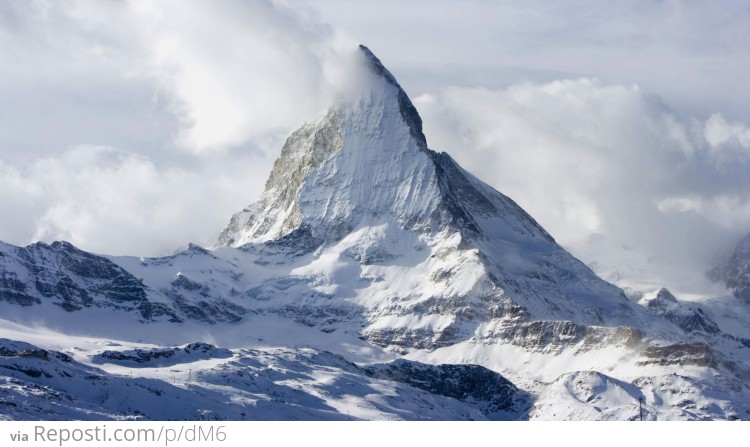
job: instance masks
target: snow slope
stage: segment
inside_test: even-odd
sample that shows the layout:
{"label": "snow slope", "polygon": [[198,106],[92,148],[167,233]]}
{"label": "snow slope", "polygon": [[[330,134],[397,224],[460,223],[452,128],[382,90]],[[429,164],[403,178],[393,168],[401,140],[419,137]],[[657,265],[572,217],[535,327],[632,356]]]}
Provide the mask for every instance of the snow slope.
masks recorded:
{"label": "snow slope", "polygon": [[[332,353],[310,349],[243,349],[232,352],[222,350],[221,357],[214,356],[216,348],[206,344],[177,347],[168,350],[140,348],[123,352],[125,358],[137,351],[135,366],[123,367],[123,358],[113,358],[112,351],[95,354],[76,352],[75,357],[94,359],[98,367],[60,351],[50,351],[22,342],[0,339],[0,419],[87,420],[273,420],[366,419],[387,420],[410,419],[442,420],[522,417],[527,406],[523,393],[497,374],[483,368],[463,365],[431,366],[405,362],[424,374],[418,376],[408,371],[396,380],[384,374],[375,374],[377,366],[366,371]],[[451,379],[469,393],[460,396],[440,388],[426,389],[422,385],[426,370],[438,376],[444,368],[450,368]],[[478,373],[500,385],[489,393],[471,392],[478,386],[474,378]],[[164,352],[178,352],[169,363],[148,361],[163,359]]]}

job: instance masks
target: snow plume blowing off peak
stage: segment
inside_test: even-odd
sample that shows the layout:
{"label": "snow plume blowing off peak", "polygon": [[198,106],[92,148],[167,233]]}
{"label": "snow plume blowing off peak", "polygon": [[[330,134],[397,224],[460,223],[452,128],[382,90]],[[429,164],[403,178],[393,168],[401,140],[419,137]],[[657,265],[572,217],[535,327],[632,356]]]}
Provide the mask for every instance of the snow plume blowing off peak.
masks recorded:
{"label": "snow plume blowing off peak", "polygon": [[436,191],[431,190],[426,153],[426,140],[422,131],[421,119],[408,97],[392,75],[369,49],[361,45],[357,55],[358,63],[330,109],[322,118],[304,125],[289,137],[273,167],[260,201],[235,215],[219,239],[219,246],[238,246],[248,243],[280,238],[304,225],[315,230],[327,229],[326,234],[317,234],[326,238],[341,236],[355,224],[354,220],[367,214],[389,211],[406,220],[426,211],[413,209],[421,200],[428,203],[436,198]]}
{"label": "snow plume blowing off peak", "polygon": [[300,229],[310,230],[319,241],[336,240],[358,227],[393,217],[402,228],[438,231],[447,223],[479,235],[482,231],[475,213],[484,214],[510,207],[517,216],[508,221],[511,226],[551,241],[551,237],[529,216],[508,199],[465,172],[446,153],[437,153],[429,149],[422,128],[422,121],[412,102],[393,76],[367,47],[360,45],[358,70],[323,118],[305,124],[288,138],[273,168],[260,201],[235,214],[219,238],[218,246],[240,246],[248,243],[278,239]]}

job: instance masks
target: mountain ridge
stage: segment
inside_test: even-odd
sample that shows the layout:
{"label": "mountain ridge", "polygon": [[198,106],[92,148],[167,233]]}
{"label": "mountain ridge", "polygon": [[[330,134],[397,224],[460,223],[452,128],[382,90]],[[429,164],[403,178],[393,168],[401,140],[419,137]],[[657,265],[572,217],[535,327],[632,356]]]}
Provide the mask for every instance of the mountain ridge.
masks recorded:
{"label": "mountain ridge", "polygon": [[[0,307],[7,319],[0,319],[0,335],[25,334],[30,340],[53,329],[55,335],[40,337],[41,349],[65,350],[84,364],[116,373],[126,367],[117,358],[140,358],[142,353],[168,353],[197,342],[216,344],[223,354],[207,359],[204,387],[212,388],[216,370],[249,371],[251,360],[235,362],[242,349],[256,349],[250,357],[277,358],[274,350],[284,350],[290,368],[313,368],[323,372],[328,365],[308,361],[304,350],[329,351],[362,365],[389,363],[367,370],[385,381],[411,374],[424,378],[453,377],[471,382],[479,370],[444,365],[482,365],[522,390],[544,401],[529,412],[532,398],[519,398],[514,417],[550,418],[557,409],[587,418],[598,413],[578,397],[600,388],[617,408],[606,417],[629,417],[627,400],[644,394],[647,404],[664,418],[750,418],[750,389],[746,383],[749,345],[718,328],[727,320],[662,292],[635,303],[566,251],[527,213],[512,200],[462,169],[447,153],[429,150],[418,112],[394,77],[368,48],[361,45],[359,54],[366,73],[358,90],[291,134],[273,167],[260,200],[234,215],[211,250],[193,245],[175,255],[157,258],[91,256],[68,243],[36,244],[23,248],[0,243]],[[683,394],[693,402],[675,410],[658,403],[680,401],[668,393]],[[338,401],[317,416],[341,417],[344,406]],[[164,370],[139,368],[137,374],[164,381]],[[691,376],[677,391],[669,387],[676,372]],[[483,418],[481,409],[440,405],[463,413]],[[402,404],[399,415],[415,419],[414,402]],[[470,382],[444,392],[462,397]],[[82,351],[59,347],[60,337]],[[701,385],[705,377],[715,377],[710,389]],[[361,415],[373,402],[359,401]],[[342,363],[335,374],[352,372]],[[434,369],[400,361],[434,364]],[[237,418],[234,408],[221,417]],[[555,399],[569,389],[570,399]],[[358,372],[357,380],[370,381]]]}

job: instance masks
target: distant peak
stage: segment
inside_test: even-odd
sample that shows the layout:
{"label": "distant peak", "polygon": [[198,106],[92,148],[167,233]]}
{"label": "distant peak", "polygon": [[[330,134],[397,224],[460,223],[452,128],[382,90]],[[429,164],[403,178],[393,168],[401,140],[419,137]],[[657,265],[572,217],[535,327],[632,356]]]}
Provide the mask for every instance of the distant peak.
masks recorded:
{"label": "distant peak", "polygon": [[659,298],[672,302],[677,302],[676,298],[667,288],[663,287],[658,290],[656,297]]}
{"label": "distant peak", "polygon": [[736,255],[740,255],[745,254],[745,255],[750,254],[750,234],[748,234],[739,242],[737,246],[735,251]]}
{"label": "distant peak", "polygon": [[382,78],[397,89],[399,108],[401,115],[409,127],[412,135],[420,144],[423,148],[427,148],[426,138],[423,133],[421,118],[408,96],[391,72],[385,67],[377,56],[367,47],[360,44],[359,47],[365,57],[368,67],[373,74]]}

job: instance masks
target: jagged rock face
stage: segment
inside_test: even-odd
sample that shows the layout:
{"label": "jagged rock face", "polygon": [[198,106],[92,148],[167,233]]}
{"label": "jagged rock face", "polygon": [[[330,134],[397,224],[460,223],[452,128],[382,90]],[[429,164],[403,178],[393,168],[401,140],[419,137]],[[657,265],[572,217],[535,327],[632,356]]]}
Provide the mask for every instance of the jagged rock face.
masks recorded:
{"label": "jagged rock face", "polygon": [[[436,206],[438,192],[428,153],[419,150],[424,144],[424,136],[406,123],[400,109],[404,101],[413,109],[408,99],[392,77],[382,77],[374,73],[368,89],[353,103],[348,101],[334,107],[321,119],[303,126],[288,139],[270,175],[261,201],[233,217],[229,227],[221,234],[219,244],[238,246],[248,243],[280,238],[304,224],[311,229],[320,240],[336,240],[352,230],[363,220],[380,218],[382,213],[392,215],[406,224],[429,219],[429,214]],[[367,63],[374,67],[377,60],[369,53],[363,53],[363,57],[372,57]],[[413,138],[415,132],[422,137]]]}
{"label": "jagged rock face", "polygon": [[644,350],[643,355],[647,360],[641,362],[642,365],[654,364],[667,365],[692,365],[708,367],[716,369],[718,366],[718,360],[714,352],[707,344],[698,342],[692,343],[680,343],[664,346],[650,346]]}
{"label": "jagged rock face", "polygon": [[[133,316],[142,322],[168,321],[173,323],[194,320],[210,323],[239,321],[246,311],[242,306],[228,301],[208,284],[195,282],[180,273],[150,287],[144,281],[108,258],[85,252],[66,242],[55,242],[50,245],[38,243],[22,248],[0,243],[0,302],[28,307],[42,307],[51,304],[69,312],[97,309],[122,312],[122,317]],[[169,265],[174,258],[195,256],[213,258],[206,250],[191,244],[187,250],[176,256],[151,260],[158,265]]]}
{"label": "jagged rock face", "polygon": [[608,327],[586,326],[569,321],[532,321],[518,324],[513,324],[502,326],[491,332],[484,334],[488,342],[499,343],[506,343],[521,347],[530,352],[560,353],[568,349],[574,349],[578,352],[582,352],[603,347],[621,347],[636,348],[642,340],[642,334],[639,330],[629,327]]}
{"label": "jagged rock face", "polygon": [[681,303],[664,287],[653,293],[644,294],[639,303],[654,313],[663,317],[677,326],[687,333],[695,333],[718,334],[720,330],[716,323],[708,316],[704,310],[697,306],[685,303]]}
{"label": "jagged rock face", "polygon": [[74,311],[89,307],[106,307],[115,309],[134,310],[144,319],[163,317],[176,318],[170,307],[147,300],[147,288],[134,276],[107,259],[79,250],[67,242],[55,242],[51,245],[37,243],[24,248],[19,248],[6,245],[0,246],[0,300],[24,306],[36,305],[48,301],[67,311]]}
{"label": "jagged rock face", "polygon": [[733,254],[725,264],[719,266],[708,272],[709,278],[716,282],[724,282],[728,288],[732,291],[733,295],[746,303],[750,304],[750,234],[749,234],[739,242]]}
{"label": "jagged rock face", "polygon": [[337,113],[329,112],[325,117],[316,122],[309,123],[293,133],[287,140],[279,157],[275,162],[261,201],[234,215],[228,226],[219,236],[219,246],[241,245],[249,240],[268,239],[277,239],[290,233],[302,224],[302,217],[297,196],[307,175],[319,167],[328,155],[340,150],[343,142]]}
{"label": "jagged rock face", "polygon": [[177,347],[145,349],[126,350],[122,351],[106,350],[96,355],[93,359],[93,363],[108,363],[128,365],[135,365],[147,367],[164,367],[198,360],[215,359],[223,359],[232,357],[233,353],[227,349],[223,349],[207,343],[195,342]]}
{"label": "jagged rock face", "polygon": [[472,402],[479,407],[484,414],[492,419],[501,418],[506,415],[516,418],[526,410],[530,404],[529,397],[501,375],[478,365],[430,365],[404,360],[398,360],[387,364],[370,365],[364,369],[369,376],[404,383],[431,393],[456,399],[465,402]]}

